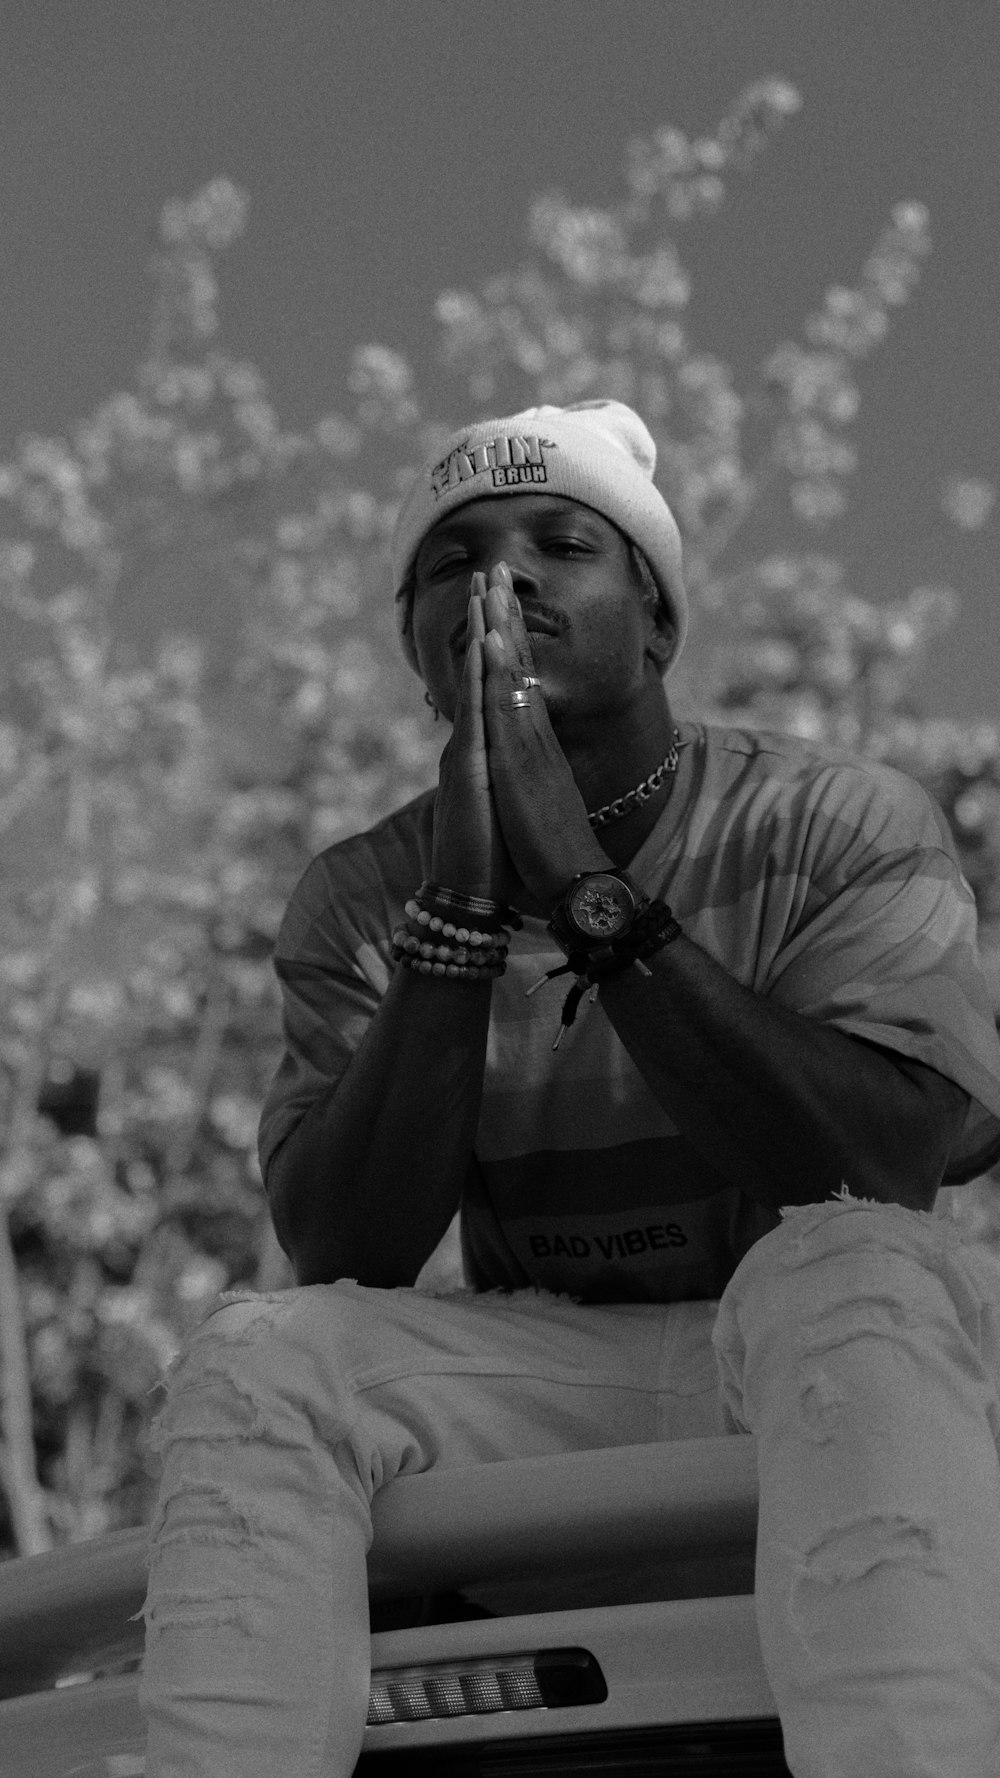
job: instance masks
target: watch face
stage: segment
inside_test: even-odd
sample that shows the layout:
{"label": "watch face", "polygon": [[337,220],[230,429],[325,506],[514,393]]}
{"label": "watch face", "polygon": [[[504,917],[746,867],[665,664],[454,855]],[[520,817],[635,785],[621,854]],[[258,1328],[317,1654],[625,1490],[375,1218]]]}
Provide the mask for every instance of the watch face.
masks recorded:
{"label": "watch face", "polygon": [[626,885],[611,875],[598,874],[587,878],[572,891],[567,904],[567,911],[571,920],[586,937],[598,940],[611,940],[631,925],[635,907],[634,898]]}

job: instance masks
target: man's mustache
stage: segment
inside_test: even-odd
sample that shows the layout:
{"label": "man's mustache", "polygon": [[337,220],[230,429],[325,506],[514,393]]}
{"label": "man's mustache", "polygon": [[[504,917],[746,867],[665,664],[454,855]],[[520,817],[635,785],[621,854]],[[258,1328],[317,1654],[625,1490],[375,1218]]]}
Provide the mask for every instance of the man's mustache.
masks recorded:
{"label": "man's mustache", "polygon": [[[537,633],[555,636],[563,633],[568,627],[568,619],[561,613],[540,603],[520,601],[524,624],[529,633]],[[463,618],[452,630],[449,640],[452,650],[464,646],[467,633],[467,618]]]}

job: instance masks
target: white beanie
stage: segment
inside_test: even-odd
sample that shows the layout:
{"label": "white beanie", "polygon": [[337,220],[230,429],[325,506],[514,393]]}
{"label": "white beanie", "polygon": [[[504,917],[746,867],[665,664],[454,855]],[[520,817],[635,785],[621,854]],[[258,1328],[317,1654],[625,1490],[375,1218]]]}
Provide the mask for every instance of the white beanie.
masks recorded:
{"label": "white beanie", "polygon": [[392,545],[392,570],[402,647],[411,666],[420,672],[413,641],[407,581],[422,539],[443,517],[461,505],[480,497],[543,492],[566,496],[604,515],[644,552],[677,635],[670,667],[676,662],[687,632],[688,609],[681,571],[681,538],[673,515],[654,483],[656,445],[642,419],[619,400],[594,400],[565,407],[539,406],[509,417],[484,420],[451,435],[443,451],[425,463],[404,500],[396,522]]}

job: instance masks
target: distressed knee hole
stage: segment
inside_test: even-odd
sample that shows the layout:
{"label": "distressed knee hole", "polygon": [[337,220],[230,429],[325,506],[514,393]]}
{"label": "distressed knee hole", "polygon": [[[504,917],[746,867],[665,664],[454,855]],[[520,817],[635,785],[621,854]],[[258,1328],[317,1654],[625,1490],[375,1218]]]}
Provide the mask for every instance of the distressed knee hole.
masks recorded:
{"label": "distressed knee hole", "polygon": [[159,1454],[180,1441],[199,1442],[216,1447],[227,1442],[263,1443],[286,1448],[308,1447],[316,1430],[310,1427],[310,1403],[287,1398],[280,1388],[264,1392],[261,1379],[244,1380],[209,1354],[195,1357],[188,1372],[175,1378],[165,1404],[150,1424],[149,1442],[152,1452]]}
{"label": "distressed knee hole", "polygon": [[204,1333],[226,1345],[252,1343],[256,1336],[266,1332],[286,1318],[294,1305],[294,1292],[284,1292],[247,1295],[235,1292],[225,1294],[200,1325],[196,1338]]}
{"label": "distressed knee hole", "polygon": [[846,1397],[843,1388],[832,1378],[821,1370],[816,1370],[804,1378],[799,1399],[801,1418],[808,1434],[817,1443],[826,1442],[833,1438],[842,1421]]}
{"label": "distressed knee hole", "polygon": [[146,1632],[147,1648],[171,1629],[183,1629],[186,1633],[200,1630],[214,1635],[221,1629],[234,1627],[249,1637],[260,1635],[263,1621],[248,1598],[206,1593],[202,1595],[189,1593],[184,1598],[147,1601],[142,1612]]}
{"label": "distressed knee hole", "polygon": [[858,1586],[878,1571],[888,1568],[905,1569],[938,1579],[945,1575],[937,1530],[932,1522],[915,1520],[903,1513],[870,1514],[828,1529],[802,1555],[795,1567],[791,1598],[791,1619],[804,1641],[829,1629],[829,1610],[845,1592]]}
{"label": "distressed knee hole", "polygon": [[[150,1527],[150,1544],[164,1545],[168,1542],[242,1544],[260,1540],[266,1533],[266,1528],[243,1499],[225,1484],[209,1480],[192,1480],[180,1484],[161,1499]],[[199,1523],[178,1524],[181,1506],[188,1515],[198,1514]]]}

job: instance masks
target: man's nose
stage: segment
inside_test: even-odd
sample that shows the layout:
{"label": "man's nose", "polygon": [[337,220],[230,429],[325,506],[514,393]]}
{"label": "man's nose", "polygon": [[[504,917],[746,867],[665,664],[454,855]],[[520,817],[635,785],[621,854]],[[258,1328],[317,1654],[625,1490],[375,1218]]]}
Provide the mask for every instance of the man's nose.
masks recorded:
{"label": "man's nose", "polygon": [[511,575],[514,590],[519,600],[539,596],[541,583],[536,573],[527,565],[513,557],[501,557],[500,560],[505,560]]}

